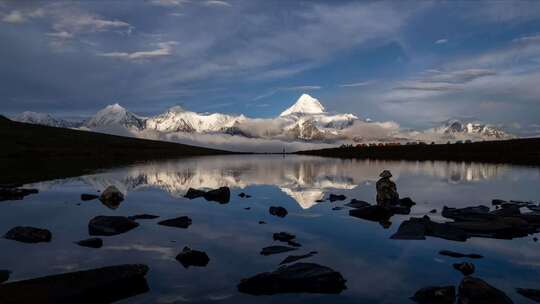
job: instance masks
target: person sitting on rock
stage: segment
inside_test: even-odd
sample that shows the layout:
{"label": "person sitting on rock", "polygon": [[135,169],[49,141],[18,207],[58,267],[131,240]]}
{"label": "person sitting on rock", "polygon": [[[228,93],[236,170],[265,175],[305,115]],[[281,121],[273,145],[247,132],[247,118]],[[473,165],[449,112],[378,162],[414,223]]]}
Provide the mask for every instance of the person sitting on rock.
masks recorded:
{"label": "person sitting on rock", "polygon": [[377,195],[376,199],[377,201],[377,205],[383,207],[389,207],[395,205],[399,203],[399,193],[398,195],[396,184],[389,179],[393,176],[388,170],[384,170],[379,176],[381,177],[376,184]]}

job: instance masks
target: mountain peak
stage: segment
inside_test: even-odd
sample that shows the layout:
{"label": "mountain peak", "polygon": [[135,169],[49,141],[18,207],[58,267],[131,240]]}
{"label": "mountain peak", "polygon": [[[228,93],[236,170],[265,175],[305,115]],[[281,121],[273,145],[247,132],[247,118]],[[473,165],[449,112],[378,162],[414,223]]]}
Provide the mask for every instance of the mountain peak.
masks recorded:
{"label": "mountain peak", "polygon": [[102,111],[107,111],[118,112],[125,111],[127,110],[118,103],[114,103],[114,104],[109,105],[105,107]]}
{"label": "mountain peak", "polygon": [[325,109],[323,105],[319,101],[319,100],[309,95],[304,93],[298,99],[295,104],[280,114],[280,116],[285,116],[290,115],[294,113],[305,114],[317,114],[324,113]]}

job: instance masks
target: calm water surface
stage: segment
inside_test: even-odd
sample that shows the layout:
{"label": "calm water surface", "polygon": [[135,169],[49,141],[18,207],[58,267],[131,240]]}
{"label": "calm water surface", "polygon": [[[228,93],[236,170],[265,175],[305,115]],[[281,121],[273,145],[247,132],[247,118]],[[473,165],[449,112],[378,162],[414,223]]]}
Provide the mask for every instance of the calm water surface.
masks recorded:
{"label": "calm water surface", "polygon": [[[458,260],[438,255],[438,251],[444,249],[483,254],[485,258],[474,261],[477,269],[475,275],[507,293],[517,303],[533,303],[514,292],[515,287],[540,288],[540,244],[533,241],[532,237],[510,240],[473,238],[464,243],[429,238],[425,241],[401,241],[389,239],[402,221],[412,216],[422,216],[437,208],[439,212],[430,216],[437,221],[444,221],[438,214],[443,206],[462,207],[481,204],[490,206],[493,198],[540,201],[540,168],[500,165],[442,162],[359,161],[297,156],[227,156],[195,158],[139,165],[84,176],[27,185],[40,190],[40,194],[27,196],[24,200],[0,202],[0,233],[18,225],[26,225],[50,229],[53,235],[51,243],[26,244],[0,239],[0,269],[12,269],[12,281],[59,273],[127,263],[145,263],[151,268],[147,277],[149,292],[119,302],[123,303],[286,303],[413,303],[408,298],[418,289],[431,285],[458,285],[462,276],[451,267]],[[318,250],[318,255],[304,261],[317,263],[338,270],[347,280],[347,289],[338,295],[290,294],[257,297],[239,293],[236,288],[241,279],[263,272],[275,270],[288,253],[269,256],[260,256],[260,249],[273,244],[272,233],[282,231],[294,233],[302,246],[294,255]],[[337,211],[331,210],[353,198],[375,202],[375,181],[383,169],[391,170],[401,196],[409,196],[417,203],[409,216],[393,216],[391,228],[385,229],[377,223],[349,217],[347,208]],[[139,227],[124,234],[104,238],[104,247],[100,249],[81,248],[72,242],[88,237],[88,220],[97,215],[130,215],[148,213],[159,215],[161,219],[140,221]],[[109,185],[115,185],[126,194],[126,199],[115,211],[96,201],[80,202],[80,193],[96,193]],[[189,200],[182,197],[189,188],[215,188],[228,185],[232,192],[230,203],[222,205],[202,199]],[[207,252],[210,258],[209,266],[185,268],[174,259],[185,245]],[[184,215],[191,217],[194,223],[187,229],[165,227],[155,224],[160,220]],[[284,218],[273,217],[267,212],[271,205],[284,206],[290,214]],[[347,195],[345,202],[315,202],[326,197],[331,193]],[[241,191],[253,196],[248,199],[237,197]],[[266,225],[257,224],[260,220],[267,221]]]}

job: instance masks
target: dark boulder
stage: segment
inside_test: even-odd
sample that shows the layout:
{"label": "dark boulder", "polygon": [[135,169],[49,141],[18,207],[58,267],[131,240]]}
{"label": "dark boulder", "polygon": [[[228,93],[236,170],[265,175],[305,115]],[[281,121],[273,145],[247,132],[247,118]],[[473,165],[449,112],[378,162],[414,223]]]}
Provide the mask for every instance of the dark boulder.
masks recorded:
{"label": "dark boulder", "polygon": [[312,251],[307,254],[301,255],[290,255],[285,258],[281,263],[280,261],[280,265],[288,264],[299,260],[308,258],[313,256],[319,252],[315,251]]}
{"label": "dark boulder", "polygon": [[462,262],[464,263],[454,263],[453,265],[454,269],[455,269],[461,272],[464,276],[468,276],[473,274],[475,272],[475,268],[474,264],[466,262]]}
{"label": "dark boulder", "polygon": [[123,193],[114,186],[111,185],[106,188],[101,194],[99,198],[100,201],[106,206],[111,209],[117,209],[120,205],[120,203],[124,200],[124,196]]}
{"label": "dark boulder", "polygon": [[410,197],[407,197],[399,199],[398,204],[404,207],[410,208],[416,204]]}
{"label": "dark boulder", "polygon": [[516,292],[521,295],[531,300],[536,302],[540,302],[540,290],[536,289],[520,288],[516,288]]}
{"label": "dark boulder", "polygon": [[260,221],[257,223],[262,224],[266,224],[266,222],[264,221]]}
{"label": "dark boulder", "polygon": [[203,197],[206,192],[205,191],[192,188],[189,188],[187,192],[184,196],[186,198],[190,199],[194,199],[199,197]]}
{"label": "dark boulder", "polygon": [[345,200],[347,196],[343,195],[330,194],[328,198],[330,202],[341,201]]}
{"label": "dark boulder", "polygon": [[277,233],[274,233],[273,235],[273,239],[276,240],[284,242],[287,242],[292,240],[296,238],[296,236],[292,234],[285,232],[281,232]]}
{"label": "dark boulder", "polygon": [[473,221],[493,219],[495,217],[489,214],[489,207],[480,205],[476,206],[461,208],[452,208],[444,206],[441,215],[446,218],[452,219],[456,221]]}
{"label": "dark boulder", "polygon": [[220,188],[213,190],[208,191],[204,194],[204,198],[209,201],[213,201],[217,202],[221,204],[225,204],[229,202],[230,198],[230,189],[227,187],[220,187]]}
{"label": "dark boulder", "polygon": [[387,209],[379,206],[373,206],[371,205],[366,207],[361,208],[357,208],[349,211],[349,215],[355,217],[371,221],[379,222],[384,221],[388,221],[393,215],[393,213]]}
{"label": "dark boulder", "polygon": [[267,246],[269,247],[265,247],[261,250],[260,254],[265,256],[282,253],[286,252],[291,251],[297,250],[297,248],[285,246]]}
{"label": "dark boulder", "polygon": [[186,269],[190,266],[204,267],[208,264],[210,259],[206,253],[202,251],[194,250],[186,246],[176,257],[176,261],[177,259]]}
{"label": "dark boulder", "polygon": [[454,286],[429,286],[431,287],[426,287],[419,290],[410,299],[421,304],[451,304],[455,302],[456,293]]}
{"label": "dark boulder", "polygon": [[340,273],[328,267],[312,263],[298,263],[288,266],[283,266],[275,271],[263,273],[259,274],[247,279],[243,279],[238,286],[239,292],[255,295],[268,295],[284,293],[312,293],[337,294],[346,289],[345,283],[346,281]]}
{"label": "dark boulder", "polygon": [[247,196],[246,193],[242,192],[238,194],[239,197],[244,198]]}
{"label": "dark boulder", "polygon": [[61,274],[3,284],[0,284],[0,303],[10,304],[19,303],[62,304],[81,303],[85,304],[96,303],[110,303],[122,300],[148,291],[149,290],[145,277],[149,269],[146,265],[121,265],[83,271]]}
{"label": "dark boulder", "polygon": [[80,199],[83,201],[88,201],[93,200],[99,198],[99,196],[98,195],[90,194],[81,194]]}
{"label": "dark boulder", "polygon": [[288,212],[284,207],[278,206],[271,206],[269,209],[269,213],[272,215],[283,218],[284,217],[288,214]]}
{"label": "dark boulder", "polygon": [[507,202],[507,201],[499,199],[493,199],[492,201],[492,205],[496,206],[497,205],[501,205],[509,202]]}
{"label": "dark boulder", "polygon": [[166,220],[158,222],[159,225],[171,227],[184,228],[184,229],[189,227],[192,223],[192,219],[187,216],[182,216],[180,217]]}
{"label": "dark boulder", "polygon": [[458,304],[509,304],[513,303],[511,299],[503,292],[490,285],[486,282],[478,278],[467,276],[462,279],[462,280],[459,286],[458,299]]}
{"label": "dark boulder", "polygon": [[483,256],[478,254],[465,254],[448,250],[443,250],[438,252],[440,253],[438,254],[455,258],[465,258],[478,259],[483,258]]}
{"label": "dark boulder", "polygon": [[425,240],[426,232],[426,224],[424,219],[418,218],[412,218],[402,222],[399,227],[397,232],[392,235],[390,239],[409,240]]}
{"label": "dark boulder", "polygon": [[90,220],[89,225],[89,234],[93,236],[109,236],[121,234],[131,230],[139,226],[140,225],[136,222],[123,216],[97,216]]}
{"label": "dark boulder", "polygon": [[138,215],[128,216],[129,219],[134,220],[149,220],[159,218],[159,216],[150,214],[136,214]]}
{"label": "dark boulder", "polygon": [[4,236],[4,238],[21,242],[28,243],[50,242],[52,238],[52,234],[49,230],[26,226],[18,226],[9,230]]}
{"label": "dark boulder", "polygon": [[363,208],[371,205],[367,202],[361,200],[353,199],[348,203],[347,203],[343,205],[349,207],[354,208]]}
{"label": "dark boulder", "polygon": [[7,270],[0,270],[0,284],[6,282],[8,279],[9,281],[10,274],[11,276],[11,271]]}
{"label": "dark boulder", "polygon": [[427,216],[420,218],[415,218],[413,217],[406,221],[402,222],[397,232],[391,236],[392,239],[413,240],[423,240],[427,236],[436,237],[456,241],[466,241],[469,236],[466,232],[461,229],[452,226],[448,223],[440,223],[434,222]]}
{"label": "dark boulder", "polygon": [[26,196],[30,195],[31,194],[37,194],[39,191],[36,189],[11,188],[9,187],[0,187],[0,201],[13,200],[21,200]]}
{"label": "dark boulder", "polygon": [[103,245],[103,240],[100,238],[91,238],[83,240],[76,242],[76,244],[77,244],[84,247],[95,248],[101,248]]}

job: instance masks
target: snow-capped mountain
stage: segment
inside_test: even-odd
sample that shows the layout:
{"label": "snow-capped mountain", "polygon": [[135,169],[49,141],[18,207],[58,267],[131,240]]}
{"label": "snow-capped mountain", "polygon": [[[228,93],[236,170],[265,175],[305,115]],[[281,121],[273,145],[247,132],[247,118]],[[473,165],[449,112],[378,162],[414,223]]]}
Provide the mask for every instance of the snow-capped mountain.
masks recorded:
{"label": "snow-capped mountain", "polygon": [[209,114],[200,114],[195,112],[187,111],[178,106],[176,106],[171,108],[166,112],[151,118],[146,121],[146,128],[152,130],[163,132],[180,132],[199,133],[222,132],[226,131],[228,128],[232,128],[235,124],[240,123],[246,119],[243,115],[235,116],[217,113]]}
{"label": "snow-capped mountain", "polygon": [[80,126],[80,123],[70,121],[56,118],[49,114],[45,113],[41,113],[26,111],[12,118],[15,121],[26,123],[42,125],[55,127],[68,128],[72,128]]}
{"label": "snow-capped mountain", "polygon": [[434,133],[449,135],[468,135],[481,137],[485,139],[509,139],[515,137],[492,125],[482,123],[478,122],[466,122],[456,119],[451,119],[444,122],[443,125],[434,129]]}
{"label": "snow-capped mountain", "polygon": [[314,98],[307,94],[302,94],[295,104],[290,107],[281,113],[280,117],[286,116],[294,114],[298,115],[313,114],[320,114],[325,112],[324,106],[320,103],[318,99]]}
{"label": "snow-capped mountain", "polygon": [[95,129],[112,126],[122,126],[128,129],[143,130],[145,127],[145,118],[136,115],[128,111],[117,103],[108,106],[98,112],[91,118],[84,122],[83,126],[89,129]]}

